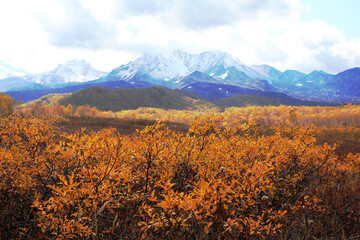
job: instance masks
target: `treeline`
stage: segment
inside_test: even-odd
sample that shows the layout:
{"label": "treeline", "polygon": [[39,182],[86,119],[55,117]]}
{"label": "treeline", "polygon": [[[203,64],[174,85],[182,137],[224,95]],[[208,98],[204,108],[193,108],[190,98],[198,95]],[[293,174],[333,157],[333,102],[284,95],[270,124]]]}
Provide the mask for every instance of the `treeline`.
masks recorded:
{"label": "treeline", "polygon": [[235,107],[227,108],[223,111],[217,108],[202,107],[194,110],[169,110],[153,108],[139,108],[135,110],[123,110],[118,112],[108,111],[101,111],[94,107],[87,105],[75,107],[69,104],[66,107],[57,103],[51,105],[32,103],[25,106],[19,106],[15,107],[15,111],[24,115],[31,114],[29,115],[56,118],[80,117],[83,118],[105,118],[140,119],[175,122],[189,124],[197,118],[205,115],[214,114],[221,118],[224,126],[236,122],[243,122],[254,121],[260,124],[264,125],[281,124],[279,123],[305,126],[311,124],[318,126],[336,127],[343,126],[351,126],[356,127],[360,126],[360,106],[351,104],[339,106],[319,106],[315,107],[299,106],[250,106],[241,108]]}

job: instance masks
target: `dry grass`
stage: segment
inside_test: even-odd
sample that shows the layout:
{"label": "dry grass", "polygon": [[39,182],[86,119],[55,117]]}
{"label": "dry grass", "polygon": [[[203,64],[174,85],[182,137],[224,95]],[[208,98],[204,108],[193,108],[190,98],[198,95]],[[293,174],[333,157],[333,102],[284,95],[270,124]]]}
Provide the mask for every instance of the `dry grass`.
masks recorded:
{"label": "dry grass", "polygon": [[[141,119],[126,119],[112,118],[90,117],[72,117],[68,118],[60,119],[56,121],[56,126],[61,128],[62,130],[70,133],[86,128],[87,131],[99,131],[106,128],[114,128],[123,135],[129,135],[133,134],[137,130],[141,130],[148,126],[154,125],[157,121],[153,120]],[[161,122],[167,127],[173,130],[184,133],[188,131],[189,125],[183,123],[169,122]]]}

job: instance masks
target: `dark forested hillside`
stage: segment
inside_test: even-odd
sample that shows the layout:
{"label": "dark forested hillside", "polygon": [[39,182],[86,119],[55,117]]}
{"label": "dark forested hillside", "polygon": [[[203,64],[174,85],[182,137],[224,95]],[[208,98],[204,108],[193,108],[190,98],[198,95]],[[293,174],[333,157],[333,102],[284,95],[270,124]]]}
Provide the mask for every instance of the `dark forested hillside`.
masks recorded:
{"label": "dark forested hillside", "polygon": [[128,109],[135,109],[141,107],[150,107],[168,109],[185,109],[201,105],[214,106],[202,97],[194,93],[182,90],[174,90],[162,87],[153,87],[141,89],[125,89],[121,88],[113,90],[101,87],[92,87],[90,88],[84,89],[74,93],[64,98],[60,102],[60,104],[65,105],[70,104],[74,106],[79,106],[87,104],[93,107],[94,106],[101,110],[107,111],[109,110],[116,111]]}

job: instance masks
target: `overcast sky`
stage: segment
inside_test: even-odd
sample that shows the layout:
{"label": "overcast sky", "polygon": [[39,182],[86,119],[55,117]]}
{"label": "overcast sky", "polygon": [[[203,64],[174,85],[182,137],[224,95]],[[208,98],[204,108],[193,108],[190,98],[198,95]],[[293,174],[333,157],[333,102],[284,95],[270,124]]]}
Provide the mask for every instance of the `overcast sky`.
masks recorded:
{"label": "overcast sky", "polygon": [[74,59],[85,59],[98,69],[107,71],[133,60],[145,53],[166,53],[179,49],[192,53],[215,50],[226,51],[248,65],[259,64],[269,64],[281,70],[294,69],[308,73],[315,69],[335,73],[354,67],[360,66],[360,18],[358,12],[360,8],[360,1],[356,0],[100,0],[9,0],[0,2],[0,58],[25,69],[31,73],[36,73],[52,69],[58,64]]}

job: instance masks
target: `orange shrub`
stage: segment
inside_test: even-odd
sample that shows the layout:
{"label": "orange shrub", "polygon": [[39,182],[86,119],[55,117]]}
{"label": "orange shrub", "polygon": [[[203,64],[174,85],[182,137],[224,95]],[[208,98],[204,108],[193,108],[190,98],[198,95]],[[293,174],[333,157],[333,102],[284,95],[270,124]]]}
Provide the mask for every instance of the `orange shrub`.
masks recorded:
{"label": "orange shrub", "polygon": [[0,238],[61,239],[262,239],[352,238],[360,234],[358,197],[360,157],[354,153],[339,159],[334,151],[335,147],[327,144],[316,145],[316,129],[312,127],[292,126],[275,127],[266,135],[259,134],[260,125],[255,123],[232,122],[224,125],[222,117],[212,116],[195,119],[187,134],[179,133],[167,129],[160,123],[145,128],[129,137],[122,136],[113,129],[105,129],[98,132],[86,132],[64,133],[53,127],[46,121],[31,117],[12,116],[0,118]]}

